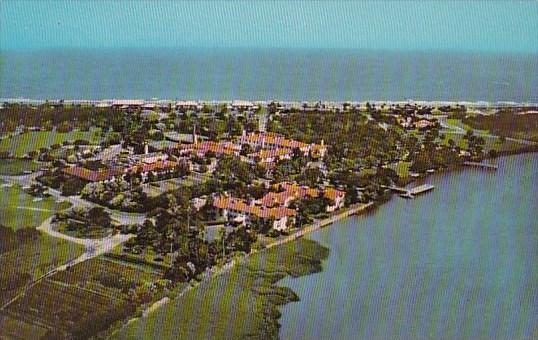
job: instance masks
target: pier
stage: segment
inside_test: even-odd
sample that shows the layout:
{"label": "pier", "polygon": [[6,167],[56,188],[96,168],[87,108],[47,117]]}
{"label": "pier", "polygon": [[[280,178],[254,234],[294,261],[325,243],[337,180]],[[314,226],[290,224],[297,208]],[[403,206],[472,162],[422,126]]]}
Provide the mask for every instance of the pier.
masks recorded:
{"label": "pier", "polygon": [[404,198],[413,198],[417,195],[433,190],[435,188],[433,185],[429,184],[424,184],[422,185],[408,189],[407,188],[392,186],[381,186],[384,188],[389,189],[395,192],[400,193],[400,196]]}
{"label": "pier", "polygon": [[494,164],[482,163],[476,162],[472,162],[466,161],[468,162],[464,162],[463,165],[468,166],[475,167],[487,170],[497,170],[498,168],[498,166]]}

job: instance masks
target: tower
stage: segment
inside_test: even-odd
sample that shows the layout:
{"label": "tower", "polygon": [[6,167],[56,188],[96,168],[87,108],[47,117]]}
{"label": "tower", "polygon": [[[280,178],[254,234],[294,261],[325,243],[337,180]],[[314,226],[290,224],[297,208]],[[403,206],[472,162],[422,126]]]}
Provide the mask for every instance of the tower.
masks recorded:
{"label": "tower", "polygon": [[193,138],[192,139],[194,144],[197,144],[198,142],[198,140],[196,132],[196,125],[194,125],[193,128],[193,136],[192,136]]}

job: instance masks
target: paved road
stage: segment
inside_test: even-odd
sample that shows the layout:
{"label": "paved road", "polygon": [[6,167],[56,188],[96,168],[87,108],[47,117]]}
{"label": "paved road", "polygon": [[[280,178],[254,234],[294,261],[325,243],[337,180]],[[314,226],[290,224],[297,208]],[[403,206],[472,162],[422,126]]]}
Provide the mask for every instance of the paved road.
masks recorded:
{"label": "paved road", "polygon": [[9,184],[16,184],[22,186],[28,186],[35,182],[36,178],[42,175],[42,171],[38,171],[31,174],[25,175],[16,176],[0,175],[0,180]]}

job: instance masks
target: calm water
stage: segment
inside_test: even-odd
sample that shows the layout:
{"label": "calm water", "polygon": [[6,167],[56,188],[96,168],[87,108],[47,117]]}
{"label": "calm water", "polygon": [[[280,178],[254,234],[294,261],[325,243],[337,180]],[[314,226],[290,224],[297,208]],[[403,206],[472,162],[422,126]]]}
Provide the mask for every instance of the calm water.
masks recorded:
{"label": "calm water", "polygon": [[427,180],[437,187],[434,191],[414,200],[406,200],[396,197],[370,214],[345,220],[339,225],[324,229],[312,235],[313,239],[330,248],[330,256],[324,263],[324,272],[309,276],[283,280],[279,284],[291,287],[301,298],[301,302],[285,305],[282,309],[281,339],[537,339],[538,333],[538,154],[508,157],[500,160],[500,169],[496,173],[470,169],[433,176]]}
{"label": "calm water", "polygon": [[56,50],[0,51],[0,98],[21,97],[39,99],[61,98],[74,99],[135,98],[227,99],[336,100],[446,100],[538,102],[538,56],[534,54],[481,54],[446,52],[400,52],[349,50],[283,49],[162,49],[145,50],[111,49],[93,50],[57,49]]}

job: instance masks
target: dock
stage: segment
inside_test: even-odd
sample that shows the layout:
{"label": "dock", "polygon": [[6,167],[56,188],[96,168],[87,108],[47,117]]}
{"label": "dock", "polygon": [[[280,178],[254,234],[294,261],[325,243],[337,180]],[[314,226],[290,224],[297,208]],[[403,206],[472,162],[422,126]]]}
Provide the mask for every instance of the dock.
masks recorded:
{"label": "dock", "polygon": [[463,165],[468,166],[480,168],[487,170],[497,170],[498,168],[498,166],[494,164],[484,163],[475,162],[471,162],[467,161],[468,162],[464,162]]}
{"label": "dock", "polygon": [[435,188],[433,185],[429,184],[424,184],[422,185],[408,189],[407,188],[392,186],[386,187],[388,186],[383,186],[383,187],[391,190],[400,194],[401,197],[406,198],[413,198],[418,195],[428,192],[434,189]]}

